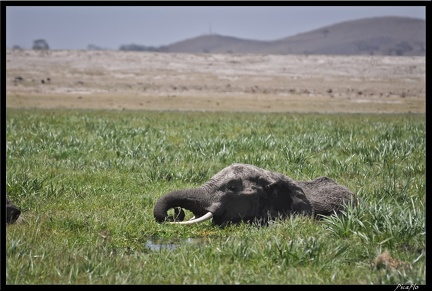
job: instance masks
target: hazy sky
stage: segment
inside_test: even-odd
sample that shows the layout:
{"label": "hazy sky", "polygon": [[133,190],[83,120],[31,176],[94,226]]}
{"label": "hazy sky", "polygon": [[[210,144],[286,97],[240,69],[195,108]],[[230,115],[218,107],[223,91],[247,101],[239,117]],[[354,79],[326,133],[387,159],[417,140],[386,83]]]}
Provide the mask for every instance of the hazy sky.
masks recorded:
{"label": "hazy sky", "polygon": [[23,48],[31,48],[35,39],[46,39],[51,49],[85,49],[91,44],[108,49],[118,49],[121,45],[130,44],[136,44],[148,46],[155,46],[166,45],[189,38],[211,33],[247,39],[262,40],[274,40],[290,36],[347,20],[379,16],[404,16],[425,19],[425,6],[359,6],[355,7],[347,6],[279,6],[242,7],[226,6],[204,7],[197,6],[193,7],[171,6],[166,7],[148,6],[101,6],[89,7],[72,6],[68,7],[60,6],[31,7],[21,6],[6,6],[6,47],[17,45]]}

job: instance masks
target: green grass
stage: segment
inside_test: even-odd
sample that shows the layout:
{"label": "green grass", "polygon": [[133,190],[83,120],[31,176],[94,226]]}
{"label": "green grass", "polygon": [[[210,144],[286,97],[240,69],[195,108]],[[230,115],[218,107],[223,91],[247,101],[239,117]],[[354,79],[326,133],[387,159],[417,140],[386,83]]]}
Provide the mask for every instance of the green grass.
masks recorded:
{"label": "green grass", "polygon": [[[410,284],[426,284],[426,232],[425,228],[426,196],[426,140],[425,115],[342,115],[230,113],[116,111],[8,110],[6,117],[6,186],[9,198],[23,210],[22,220],[6,228],[6,284]],[[226,166],[234,162],[249,163],[266,169],[283,173],[299,181],[327,175],[356,192],[362,201],[358,207],[348,207],[341,217],[330,216],[319,221],[303,217],[275,221],[267,227],[243,224],[221,228],[214,226],[209,222],[191,226],[157,224],[153,217],[153,206],[157,199],[168,191],[200,185]],[[385,250],[401,265],[396,268],[382,268],[374,260]],[[175,248],[151,249],[151,243],[173,244]]]}

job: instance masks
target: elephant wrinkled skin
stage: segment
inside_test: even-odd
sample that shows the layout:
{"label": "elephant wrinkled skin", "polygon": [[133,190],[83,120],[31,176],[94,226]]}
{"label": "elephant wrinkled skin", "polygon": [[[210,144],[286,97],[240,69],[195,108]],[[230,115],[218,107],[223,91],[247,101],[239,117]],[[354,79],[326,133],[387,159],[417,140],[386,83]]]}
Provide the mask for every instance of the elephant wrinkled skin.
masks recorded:
{"label": "elephant wrinkled skin", "polygon": [[[326,177],[320,177],[311,181],[296,181],[282,174],[270,171],[248,164],[235,163],[225,168],[216,174],[204,184],[196,188],[176,190],[166,194],[159,198],[154,207],[154,216],[157,222],[173,221],[173,223],[186,224],[192,224],[213,218],[213,223],[217,225],[225,225],[229,223],[250,222],[266,222],[271,219],[288,217],[293,214],[307,215],[317,218],[323,215],[329,215],[340,212],[346,204],[351,202],[355,204],[355,194],[345,187]],[[183,221],[185,215],[183,209],[190,210],[195,217],[188,221]],[[175,216],[168,216],[168,210],[174,208]]]}

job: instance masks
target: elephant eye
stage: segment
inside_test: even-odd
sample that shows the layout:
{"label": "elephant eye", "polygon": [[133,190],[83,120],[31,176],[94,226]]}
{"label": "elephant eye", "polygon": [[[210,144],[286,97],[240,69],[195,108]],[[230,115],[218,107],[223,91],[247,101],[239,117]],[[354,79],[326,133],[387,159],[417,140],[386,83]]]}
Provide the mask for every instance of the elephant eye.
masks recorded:
{"label": "elephant eye", "polygon": [[228,185],[227,188],[229,190],[235,191],[237,188],[235,185]]}
{"label": "elephant eye", "polygon": [[233,181],[228,182],[226,187],[228,190],[235,191],[239,190],[242,186],[242,181],[240,180],[231,180]]}

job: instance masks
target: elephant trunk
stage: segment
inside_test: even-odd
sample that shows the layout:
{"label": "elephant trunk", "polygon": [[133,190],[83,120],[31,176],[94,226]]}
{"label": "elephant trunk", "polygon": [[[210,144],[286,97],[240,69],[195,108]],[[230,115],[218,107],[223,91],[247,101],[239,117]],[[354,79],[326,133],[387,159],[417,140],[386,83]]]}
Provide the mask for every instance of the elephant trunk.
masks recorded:
{"label": "elephant trunk", "polygon": [[[206,205],[204,197],[206,196],[205,189],[202,187],[190,189],[177,190],[170,192],[159,198],[154,207],[154,216],[157,222],[161,223],[171,219],[168,215],[168,210],[174,208],[178,212],[179,208],[185,209],[191,211],[197,219],[205,215],[205,220],[210,218],[208,212],[209,212],[206,208],[210,205]],[[180,209],[180,213],[182,213],[179,220],[183,220],[184,216],[183,210]],[[186,224],[189,222],[182,222],[182,224]],[[190,223],[195,223],[201,221],[201,220]],[[192,219],[191,221],[196,220]]]}

